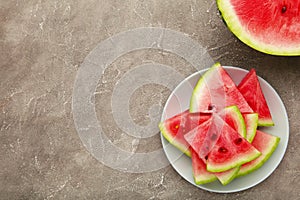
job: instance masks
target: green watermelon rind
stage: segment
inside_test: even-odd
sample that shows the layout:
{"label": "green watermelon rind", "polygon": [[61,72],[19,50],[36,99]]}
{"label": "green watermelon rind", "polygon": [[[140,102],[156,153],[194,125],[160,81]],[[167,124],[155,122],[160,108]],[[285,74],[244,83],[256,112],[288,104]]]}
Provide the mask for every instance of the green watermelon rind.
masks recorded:
{"label": "green watermelon rind", "polygon": [[200,185],[201,185],[213,182],[217,180],[217,178],[214,174],[208,175],[204,177],[200,176],[202,175],[196,176],[193,172],[193,176],[195,184]]}
{"label": "green watermelon rind", "polygon": [[255,151],[254,151],[246,157],[241,158],[237,158],[237,159],[227,164],[220,165],[218,166],[214,164],[207,163],[207,171],[212,172],[223,172],[230,169],[234,168],[251,161],[259,157],[261,154],[262,153],[257,150]]}
{"label": "green watermelon rind", "polygon": [[225,175],[219,176],[216,172],[215,174],[216,176],[223,186],[227,185],[228,184],[233,180],[236,178],[241,166],[237,166],[237,167],[230,169],[230,173],[229,173]]}
{"label": "green watermelon rind", "polygon": [[159,128],[162,134],[167,141],[182,152],[189,157],[191,157],[191,153],[189,149],[190,148],[188,148],[184,145],[180,144],[182,143],[177,142],[177,140],[171,135],[173,134],[170,134],[167,128],[164,124],[165,123],[161,122],[159,124]]}
{"label": "green watermelon rind", "polygon": [[241,167],[240,171],[238,172],[237,177],[240,177],[249,174],[254,171],[258,169],[264,165],[265,163],[271,156],[276,149],[280,141],[280,138],[275,136],[274,136],[267,146],[268,146],[268,150],[264,158],[258,163],[257,162],[255,166],[250,166],[246,168]]}
{"label": "green watermelon rind", "polygon": [[[192,95],[190,101],[190,105],[189,109],[191,113],[198,112],[198,104],[200,98],[201,100],[201,95],[204,93],[198,92],[203,90],[203,89],[206,85],[205,80],[209,81],[209,76],[219,67],[221,67],[221,64],[218,62],[217,62],[209,69],[204,74],[199,80],[197,84],[192,93]],[[203,78],[204,76],[205,78],[205,79]]]}
{"label": "green watermelon rind", "polygon": [[246,138],[249,143],[253,143],[252,142],[256,134],[256,132],[258,124],[258,114],[256,113],[251,113],[247,114],[244,114],[245,117],[247,117],[247,119],[245,119],[245,123],[247,120],[248,124],[250,124],[247,130]]}
{"label": "green watermelon rind", "polygon": [[261,52],[273,55],[290,56],[299,56],[300,54],[300,46],[296,48],[297,47],[291,48],[287,48],[270,45],[260,42],[248,33],[247,30],[243,29],[243,27],[240,22],[239,19],[235,13],[235,12],[232,5],[229,0],[217,0],[217,4],[222,16],[231,32],[244,43],[249,46]]}
{"label": "green watermelon rind", "polygon": [[260,118],[259,120],[258,118],[258,126],[266,126],[266,127],[270,126],[274,126],[274,123],[272,119],[264,119]]}

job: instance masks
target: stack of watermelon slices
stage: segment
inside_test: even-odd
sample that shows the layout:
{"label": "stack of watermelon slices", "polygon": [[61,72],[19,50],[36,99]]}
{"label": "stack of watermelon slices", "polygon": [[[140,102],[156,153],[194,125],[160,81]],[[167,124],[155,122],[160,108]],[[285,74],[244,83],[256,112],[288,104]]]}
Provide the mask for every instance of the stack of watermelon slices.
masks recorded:
{"label": "stack of watermelon slices", "polygon": [[193,176],[196,184],[205,184],[213,181],[218,180],[224,185],[228,184],[237,177],[248,174],[262,166],[277,148],[280,138],[261,131],[256,128],[259,126],[274,126],[270,111],[259,83],[258,78],[254,69],[250,70],[237,87],[227,72],[218,62],[200,78],[193,92],[190,103],[189,109],[160,123],[159,127],[163,136],[172,144],[192,159]]}

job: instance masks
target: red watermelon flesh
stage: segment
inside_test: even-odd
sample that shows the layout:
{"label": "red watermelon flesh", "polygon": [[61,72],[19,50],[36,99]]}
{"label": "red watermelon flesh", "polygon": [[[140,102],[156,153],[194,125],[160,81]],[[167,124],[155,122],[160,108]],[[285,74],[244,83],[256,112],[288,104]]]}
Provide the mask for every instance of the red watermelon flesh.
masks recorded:
{"label": "red watermelon flesh", "polygon": [[[186,134],[185,133],[184,137],[187,142],[191,147],[198,155],[201,160],[206,163],[206,157],[211,148],[213,147],[216,142],[217,138],[218,140],[218,134],[217,136],[218,132],[212,121],[213,116],[211,118],[198,126]],[[209,137],[210,134],[211,136],[214,128],[216,133],[215,137]],[[209,139],[213,138],[213,140]]]}
{"label": "red watermelon flesh", "polygon": [[[236,167],[252,160],[256,158],[262,154],[254,147],[244,138],[232,128],[230,126],[223,122],[223,126],[218,130],[221,132],[219,137],[216,143],[212,149],[209,153],[207,157],[207,170],[213,172],[221,172]],[[216,117],[217,120],[223,120],[219,118]]]}
{"label": "red watermelon flesh", "polygon": [[231,106],[227,107],[217,114],[231,127],[237,131],[242,137],[246,138],[247,133],[245,121],[243,115],[240,111],[237,106]]}
{"label": "red watermelon flesh", "polygon": [[[300,20],[299,16],[300,8],[300,1],[296,0],[282,1],[252,1],[250,2],[246,0],[230,0],[242,24],[247,24],[247,30],[252,34],[256,36],[258,40],[264,41],[265,43],[282,46],[294,44],[295,42],[300,43]],[[247,14],[244,9],[247,5]]]}
{"label": "red watermelon flesh", "polygon": [[167,139],[170,143],[176,147],[188,156],[190,157],[191,155],[190,146],[187,142],[184,137],[184,135],[197,126],[210,118],[210,114],[191,113],[187,110],[174,116],[162,122],[160,122],[159,127],[161,132],[165,139]]}
{"label": "red watermelon flesh", "polygon": [[266,133],[261,131],[257,130],[256,134],[252,143],[252,145],[262,153],[262,155],[255,159],[249,162],[242,165],[239,172],[238,171],[238,176],[246,175],[247,174],[261,167],[269,158],[273,153],[279,144],[280,138]]}
{"label": "red watermelon flesh", "polygon": [[190,102],[190,112],[218,112],[224,109],[225,107],[235,105],[239,108],[242,113],[249,113],[253,112],[253,111],[243,96],[237,88],[235,84],[227,72],[223,68],[219,63],[217,63],[209,69],[199,80],[193,92]]}
{"label": "red watermelon flesh", "polygon": [[272,121],[272,117],[267,103],[261,88],[255,69],[251,69],[242,80],[238,86],[239,91],[240,91],[245,98],[248,103],[255,113],[258,113],[258,126],[273,126],[274,122]]}

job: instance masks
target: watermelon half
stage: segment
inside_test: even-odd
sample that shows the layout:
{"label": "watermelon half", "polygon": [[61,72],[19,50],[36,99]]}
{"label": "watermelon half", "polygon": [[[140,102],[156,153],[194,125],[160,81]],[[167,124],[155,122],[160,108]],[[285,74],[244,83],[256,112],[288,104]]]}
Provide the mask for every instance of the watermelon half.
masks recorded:
{"label": "watermelon half", "polygon": [[242,42],[259,51],[270,54],[277,55],[295,56],[300,55],[300,0],[294,0],[285,1],[279,0],[267,0],[269,1],[261,0],[217,0],[218,7],[228,27]]}

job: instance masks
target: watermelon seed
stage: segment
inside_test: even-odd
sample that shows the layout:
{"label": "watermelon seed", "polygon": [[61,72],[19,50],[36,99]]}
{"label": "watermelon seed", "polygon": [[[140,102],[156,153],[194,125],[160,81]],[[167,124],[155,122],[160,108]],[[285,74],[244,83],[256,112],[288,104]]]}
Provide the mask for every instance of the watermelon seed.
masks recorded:
{"label": "watermelon seed", "polygon": [[208,110],[215,110],[216,106],[211,104],[208,105]]}
{"label": "watermelon seed", "polygon": [[238,145],[242,143],[242,138],[238,138],[234,140],[234,142],[237,146]]}
{"label": "watermelon seed", "polygon": [[281,13],[285,13],[287,11],[287,7],[284,5],[281,10]]}
{"label": "watermelon seed", "polygon": [[208,155],[206,155],[205,158],[206,161],[208,159]]}
{"label": "watermelon seed", "polygon": [[221,153],[227,153],[228,151],[225,147],[221,147],[217,150]]}
{"label": "watermelon seed", "polygon": [[212,139],[213,141],[217,139],[217,136],[214,132],[211,137],[211,141]]}

